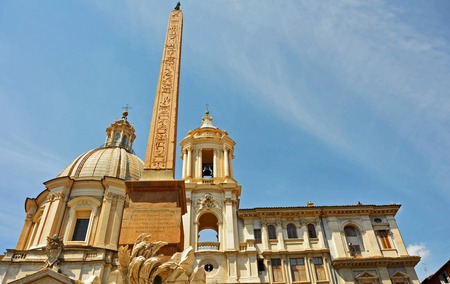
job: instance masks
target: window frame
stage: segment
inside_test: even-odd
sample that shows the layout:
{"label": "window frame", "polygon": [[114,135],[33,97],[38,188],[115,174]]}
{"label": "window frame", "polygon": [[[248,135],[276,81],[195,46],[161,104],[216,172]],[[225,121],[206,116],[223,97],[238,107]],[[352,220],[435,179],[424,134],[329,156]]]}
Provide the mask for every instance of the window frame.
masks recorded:
{"label": "window frame", "polygon": [[[281,258],[272,258],[270,261],[271,265],[272,279],[274,283],[282,283],[284,282],[284,278],[283,267]],[[274,262],[279,262],[278,266],[274,264]],[[277,269],[274,268],[277,267]],[[281,279],[278,278],[281,277]]]}
{"label": "window frame", "polygon": [[276,228],[275,226],[271,224],[272,225],[268,225],[267,227],[268,239],[271,240],[277,240],[277,235]]}
{"label": "window frame", "polygon": [[[85,197],[76,197],[67,203],[69,210],[67,218],[65,231],[64,236],[64,243],[68,244],[79,245],[88,245],[91,240],[91,233],[94,229],[94,220],[97,214],[98,209],[101,205],[100,201],[93,197]],[[73,240],[74,233],[77,222],[80,219],[89,219],[87,228],[85,238],[84,240]]]}
{"label": "window frame", "polygon": [[[308,282],[308,275],[306,267],[306,262],[304,257],[293,257],[289,259],[289,264],[291,272],[292,281],[295,282]],[[298,260],[302,260],[303,263],[301,264],[298,263]],[[305,273],[304,274],[304,279],[302,278],[302,274],[301,272]],[[297,268],[298,266],[302,267],[301,269]],[[294,261],[297,263],[293,264],[293,262]]]}
{"label": "window frame", "polygon": [[286,227],[287,235],[288,239],[297,239],[298,237],[297,230],[297,226],[295,224],[291,223],[288,223]]}
{"label": "window frame", "polygon": [[310,223],[308,225],[307,223],[308,237],[311,238],[317,238],[317,234],[316,229],[314,224]]}
{"label": "window frame", "polygon": [[379,242],[382,249],[393,249],[390,236],[390,231],[386,229],[381,229],[383,230],[376,230],[376,234],[378,237]]}
{"label": "window frame", "polygon": [[261,244],[262,242],[262,234],[261,229],[257,228],[259,229],[254,229],[254,239],[256,244]]}
{"label": "window frame", "polygon": [[[315,275],[318,282],[323,281],[328,281],[328,278],[326,268],[324,264],[324,260],[323,257],[319,256],[321,257],[314,257],[313,256],[312,261],[314,268]],[[319,275],[323,275],[325,279],[321,279],[320,280]],[[320,260],[320,263],[315,263],[319,261],[317,260]]]}

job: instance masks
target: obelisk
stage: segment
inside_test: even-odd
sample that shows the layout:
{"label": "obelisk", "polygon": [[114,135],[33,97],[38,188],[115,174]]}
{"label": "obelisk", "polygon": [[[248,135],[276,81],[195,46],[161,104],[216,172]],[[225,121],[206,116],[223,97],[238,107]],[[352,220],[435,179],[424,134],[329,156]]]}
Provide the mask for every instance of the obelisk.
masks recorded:
{"label": "obelisk", "polygon": [[144,172],[141,180],[173,180],[175,171],[175,163],[178,105],[179,83],[180,72],[181,50],[182,38],[183,16],[178,3],[177,6],[170,14],[163,54],[157,87],[150,130],[146,152]]}
{"label": "obelisk", "polygon": [[158,251],[167,256],[183,249],[184,239],[182,221],[182,216],[186,211],[186,201],[184,181],[174,179],[177,125],[178,101],[182,32],[182,13],[179,2],[174,10],[170,13],[168,26],[155,98],[143,173],[139,181],[125,181],[128,198],[128,205],[123,211],[119,245],[132,245],[140,234],[152,234],[152,241],[164,241],[169,243]]}

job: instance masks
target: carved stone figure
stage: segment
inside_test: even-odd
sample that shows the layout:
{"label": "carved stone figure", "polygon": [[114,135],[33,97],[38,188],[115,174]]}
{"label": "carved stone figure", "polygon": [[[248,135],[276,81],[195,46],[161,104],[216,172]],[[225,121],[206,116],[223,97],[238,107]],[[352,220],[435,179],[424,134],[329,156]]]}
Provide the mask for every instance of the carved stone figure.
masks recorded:
{"label": "carved stone figure", "polygon": [[189,247],[181,253],[175,253],[167,262],[161,263],[161,255],[157,255],[158,250],[168,243],[160,241],[150,242],[151,235],[147,234],[141,234],[136,240],[132,252],[127,246],[121,246],[118,251],[119,268],[120,278],[114,283],[133,284],[170,283],[186,283],[205,284],[206,276],[203,266],[193,271],[193,266],[195,258],[193,248]]}

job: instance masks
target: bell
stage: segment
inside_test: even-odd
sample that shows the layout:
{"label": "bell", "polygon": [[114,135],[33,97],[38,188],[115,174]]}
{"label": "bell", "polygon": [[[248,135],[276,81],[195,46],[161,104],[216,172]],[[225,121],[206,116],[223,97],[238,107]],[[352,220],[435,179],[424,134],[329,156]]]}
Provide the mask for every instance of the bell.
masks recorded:
{"label": "bell", "polygon": [[204,167],[202,174],[203,178],[205,176],[212,176],[212,172],[211,167],[207,165],[207,166]]}

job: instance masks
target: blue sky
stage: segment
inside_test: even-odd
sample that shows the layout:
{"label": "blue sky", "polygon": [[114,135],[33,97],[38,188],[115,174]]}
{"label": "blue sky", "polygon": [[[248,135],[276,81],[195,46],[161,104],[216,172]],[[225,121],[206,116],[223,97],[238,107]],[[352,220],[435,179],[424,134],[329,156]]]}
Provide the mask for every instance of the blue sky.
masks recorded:
{"label": "blue sky", "polygon": [[[420,253],[424,259],[415,267],[421,279],[433,272],[449,259],[448,222],[450,199],[450,25],[448,1],[229,1],[186,1],[182,3],[184,22],[178,141],[191,129],[198,127],[207,103],[217,127],[227,130],[236,143],[234,165],[235,178],[242,184],[241,208],[304,205],[310,200],[317,205],[402,203],[397,219],[405,242],[412,253]],[[131,105],[129,120],[135,124],[137,138],[133,149],[142,159],[144,155],[168,15],[177,1],[19,1],[0,1],[0,97],[3,119],[0,129],[0,168],[2,175],[0,207],[0,250],[14,248],[23,224],[25,197],[34,197],[44,189],[42,182],[53,178],[78,155],[103,143],[106,127],[116,118],[120,118],[123,105]]]}

